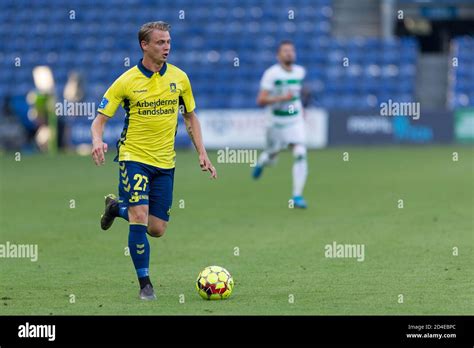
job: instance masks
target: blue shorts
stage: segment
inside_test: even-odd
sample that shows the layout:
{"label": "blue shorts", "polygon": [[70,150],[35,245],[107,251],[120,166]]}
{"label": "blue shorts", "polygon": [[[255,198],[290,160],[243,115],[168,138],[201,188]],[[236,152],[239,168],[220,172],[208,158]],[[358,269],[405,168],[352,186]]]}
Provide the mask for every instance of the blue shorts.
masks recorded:
{"label": "blue shorts", "polygon": [[168,222],[172,204],[172,200],[174,177],[174,168],[168,169],[164,169],[138,162],[132,161],[119,161],[119,202],[120,206],[148,205],[150,214]]}

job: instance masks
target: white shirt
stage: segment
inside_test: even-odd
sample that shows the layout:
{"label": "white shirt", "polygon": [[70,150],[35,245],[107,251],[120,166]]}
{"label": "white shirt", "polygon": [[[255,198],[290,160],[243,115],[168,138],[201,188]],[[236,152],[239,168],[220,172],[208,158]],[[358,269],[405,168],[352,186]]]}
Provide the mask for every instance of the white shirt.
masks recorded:
{"label": "white shirt", "polygon": [[301,100],[301,91],[306,72],[305,68],[299,65],[292,65],[290,71],[285,70],[280,64],[275,64],[265,71],[261,80],[260,89],[268,91],[270,96],[281,96],[286,95],[291,92],[294,98],[289,101],[270,104],[267,108],[271,117],[272,123],[285,124],[302,120],[303,115],[303,106]]}

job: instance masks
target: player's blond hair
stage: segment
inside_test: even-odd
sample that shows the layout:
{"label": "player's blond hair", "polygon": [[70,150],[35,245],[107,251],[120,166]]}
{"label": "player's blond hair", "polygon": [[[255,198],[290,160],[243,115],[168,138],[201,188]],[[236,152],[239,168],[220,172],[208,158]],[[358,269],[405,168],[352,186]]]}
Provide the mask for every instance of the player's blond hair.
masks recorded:
{"label": "player's blond hair", "polygon": [[170,31],[171,27],[169,24],[163,21],[156,21],[152,22],[149,22],[142,25],[138,33],[138,37],[140,48],[142,48],[141,46],[141,42],[144,41],[149,42],[149,38],[151,33],[153,30]]}

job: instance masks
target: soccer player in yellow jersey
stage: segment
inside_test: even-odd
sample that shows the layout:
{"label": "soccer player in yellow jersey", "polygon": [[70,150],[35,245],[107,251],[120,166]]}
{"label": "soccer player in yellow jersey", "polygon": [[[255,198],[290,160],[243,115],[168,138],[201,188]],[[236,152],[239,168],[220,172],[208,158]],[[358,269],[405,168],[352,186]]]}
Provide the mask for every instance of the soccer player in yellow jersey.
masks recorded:
{"label": "soccer player in yellow jersey", "polygon": [[129,232],[128,245],[140,285],[139,297],[144,300],[152,300],[156,298],[149,276],[149,266],[150,248],[146,234],[155,237],[160,237],[165,233],[172,204],[172,195],[174,178],[175,158],[174,142],[177,129],[178,111],[183,115],[188,133],[198,153],[201,170],[210,172],[211,178],[216,178],[216,171],[209,159],[203,143],[199,121],[194,111],[195,105],[190,82],[185,72],[167,62],[170,49],[170,26],[162,21],[143,24],[138,34],[139,43],[143,53],[143,57],[138,64],[121,75],[106,92],[98,108],[98,113],[91,127],[93,147],[92,156],[97,166],[105,163],[104,154],[107,150],[107,144],[103,143],[102,136],[106,122],[114,115],[120,104],[127,111],[122,133],[117,145],[117,160],[119,164],[119,199],[110,194],[105,197],[105,211],[101,218],[101,226],[103,230],[109,229],[116,217],[121,217],[129,221]]}

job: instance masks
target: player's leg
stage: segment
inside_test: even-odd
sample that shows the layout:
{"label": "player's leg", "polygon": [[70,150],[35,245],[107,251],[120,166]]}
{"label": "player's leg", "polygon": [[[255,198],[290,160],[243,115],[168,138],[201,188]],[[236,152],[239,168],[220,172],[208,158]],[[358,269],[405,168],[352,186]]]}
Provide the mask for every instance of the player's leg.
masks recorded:
{"label": "player's leg", "polygon": [[150,247],[147,236],[147,232],[149,209],[149,183],[152,176],[152,167],[141,163],[129,161],[125,161],[120,163],[122,169],[119,186],[123,203],[128,207],[129,229],[128,244],[130,255],[132,259],[140,286],[139,297],[144,300],[152,300],[156,298],[149,276]]}
{"label": "player's leg", "polygon": [[102,229],[102,230],[106,230],[110,228],[114,221],[115,217],[117,217],[119,212],[119,205],[117,197],[113,194],[109,194],[104,197],[105,199],[105,207],[104,212],[101,216],[100,224]]}
{"label": "player's leg", "polygon": [[150,246],[147,236],[148,214],[148,205],[137,205],[128,207],[129,219],[130,217],[128,244],[129,250],[136,272],[140,287],[140,291],[139,295],[142,300],[152,300],[156,298],[149,275]]}
{"label": "player's leg", "polygon": [[105,209],[103,214],[101,217],[101,228],[105,230],[109,229],[113,223],[116,217],[120,217],[128,221],[129,220],[128,213],[128,205],[126,199],[123,198],[129,194],[125,190],[125,189],[129,183],[127,175],[127,171],[125,166],[125,162],[119,162],[119,199],[113,194],[108,194],[105,198]]}
{"label": "player's leg", "polygon": [[303,196],[303,192],[307,177],[308,172],[307,157],[307,152],[305,144],[306,140],[305,135],[304,121],[302,119],[287,127],[282,132],[282,141],[287,144],[290,144],[290,148],[293,156],[293,161],[292,175],[293,183],[292,188],[294,207],[297,208],[307,208],[307,204]]}
{"label": "player's leg", "polygon": [[262,175],[264,167],[274,165],[276,162],[278,154],[281,150],[280,144],[278,140],[278,131],[271,126],[267,128],[266,137],[266,147],[264,151],[260,155],[257,161],[257,163],[253,170],[252,175],[254,179],[258,179]]}
{"label": "player's leg", "polygon": [[152,237],[158,238],[163,236],[167,228],[168,222],[168,221],[163,220],[151,214],[150,214],[148,218],[148,234]]}
{"label": "player's leg", "polygon": [[101,229],[105,230],[109,229],[113,223],[116,217],[120,217],[129,222],[128,212],[128,208],[121,198],[119,199],[113,194],[108,194],[105,198],[105,208],[104,212],[101,217]]}
{"label": "player's leg", "polygon": [[157,172],[150,183],[149,202],[148,235],[158,238],[163,236],[167,227],[170,215],[173,197],[174,175],[175,169],[160,169],[156,168]]}
{"label": "player's leg", "polygon": [[303,192],[307,177],[308,172],[307,159],[307,151],[305,146],[301,144],[295,144],[291,146],[294,161],[292,170],[293,184],[293,197],[294,207],[299,208],[307,208],[307,204],[303,197]]}

